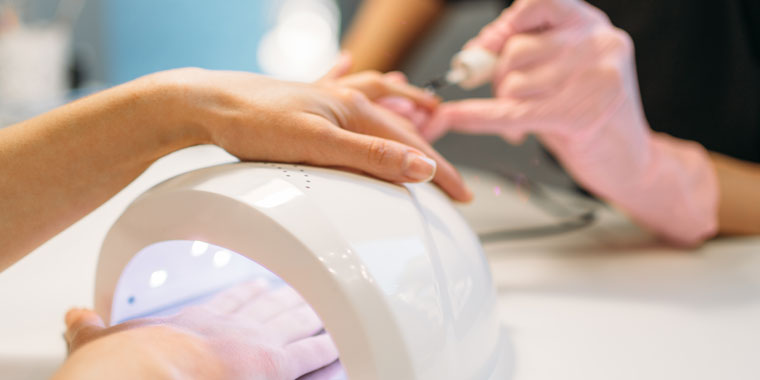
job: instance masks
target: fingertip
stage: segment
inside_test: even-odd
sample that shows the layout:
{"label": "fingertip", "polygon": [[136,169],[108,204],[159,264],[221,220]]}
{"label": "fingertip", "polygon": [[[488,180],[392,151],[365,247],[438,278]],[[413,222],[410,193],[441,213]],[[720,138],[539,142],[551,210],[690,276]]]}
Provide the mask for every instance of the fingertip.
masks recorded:
{"label": "fingertip", "polygon": [[328,71],[319,81],[334,80],[339,78],[345,75],[351,71],[353,64],[353,59],[351,53],[346,50],[341,51],[332,67]]}
{"label": "fingertip", "polygon": [[457,201],[464,203],[469,203],[473,201],[474,199],[474,194],[472,190],[465,184],[463,184],[463,188],[464,190],[462,195]]}
{"label": "fingertip", "polygon": [[79,308],[70,308],[66,313],[64,317],[64,320],[67,327],[69,327],[74,324],[74,323],[79,317],[79,315],[83,309]]}
{"label": "fingertip", "polygon": [[81,324],[89,324],[102,326],[103,322],[99,315],[92,310],[83,308],[71,308],[65,315],[65,323],[68,329]]}
{"label": "fingertip", "polygon": [[405,84],[409,82],[405,74],[400,71],[392,71],[385,74],[384,73],[385,78],[392,82]]}
{"label": "fingertip", "polygon": [[453,171],[449,179],[441,177],[439,181],[438,177],[436,181],[442,189],[452,200],[463,203],[468,203],[472,201],[474,197],[472,190],[466,185],[456,169],[452,168]]}

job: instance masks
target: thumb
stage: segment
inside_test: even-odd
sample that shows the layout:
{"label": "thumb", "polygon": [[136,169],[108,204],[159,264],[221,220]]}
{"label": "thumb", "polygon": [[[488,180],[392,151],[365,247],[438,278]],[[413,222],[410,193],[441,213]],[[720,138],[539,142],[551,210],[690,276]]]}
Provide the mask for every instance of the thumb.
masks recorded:
{"label": "thumb", "polygon": [[521,141],[524,137],[533,127],[530,117],[532,113],[529,105],[504,99],[492,99],[473,99],[444,103],[439,106],[428,122],[421,130],[422,135],[429,141],[438,139],[449,129],[462,132],[481,134],[496,134],[501,135],[511,141]]}
{"label": "thumb", "polygon": [[509,38],[515,34],[536,32],[554,28],[574,18],[583,10],[579,0],[517,0],[509,7],[505,9],[497,19],[485,26],[477,36],[466,43],[464,48],[481,47],[498,54]]}
{"label": "thumb", "polygon": [[96,337],[98,333],[105,329],[105,324],[100,316],[92,310],[86,309],[75,308],[68,311],[65,316],[66,330],[64,336],[69,346],[69,353],[73,351]]}
{"label": "thumb", "polygon": [[353,65],[352,55],[346,51],[342,51],[339,56],[336,62],[332,67],[323,77],[317,81],[320,82],[335,80],[349,73]]}

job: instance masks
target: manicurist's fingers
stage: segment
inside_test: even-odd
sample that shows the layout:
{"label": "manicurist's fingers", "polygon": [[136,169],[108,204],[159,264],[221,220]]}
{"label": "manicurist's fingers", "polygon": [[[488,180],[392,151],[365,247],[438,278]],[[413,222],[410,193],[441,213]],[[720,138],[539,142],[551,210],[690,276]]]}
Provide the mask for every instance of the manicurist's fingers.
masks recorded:
{"label": "manicurist's fingers", "polygon": [[269,285],[266,280],[261,279],[243,283],[224,290],[215,295],[212,299],[200,306],[217,314],[225,314],[232,313],[254,299],[266,293],[269,289]]}
{"label": "manicurist's fingers", "polygon": [[236,314],[263,323],[283,313],[305,304],[303,298],[292,288],[288,286],[285,286],[266,293],[241,306],[236,312]]}
{"label": "manicurist's fingers", "polygon": [[519,141],[528,133],[538,130],[541,126],[535,116],[536,112],[534,107],[527,103],[522,103],[501,99],[471,99],[442,104],[421,131],[424,137],[429,140],[435,140],[448,130],[454,130],[462,132],[477,134],[497,134],[514,141]]}
{"label": "manicurist's fingers", "polygon": [[277,337],[284,344],[289,343],[312,336],[320,331],[323,327],[322,322],[314,310],[307,304],[302,305],[287,311],[269,320],[266,324],[266,328],[275,333]]}
{"label": "manicurist's fingers", "polygon": [[72,352],[76,349],[97,336],[99,332],[105,329],[105,324],[99,315],[92,310],[86,309],[75,308],[68,311],[65,316],[66,330],[64,336],[69,346],[69,352]]}

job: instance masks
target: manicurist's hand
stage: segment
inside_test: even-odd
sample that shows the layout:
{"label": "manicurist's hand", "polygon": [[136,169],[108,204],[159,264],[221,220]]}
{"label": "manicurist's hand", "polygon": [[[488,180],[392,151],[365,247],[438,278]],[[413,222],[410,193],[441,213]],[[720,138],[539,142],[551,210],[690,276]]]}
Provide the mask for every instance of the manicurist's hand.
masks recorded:
{"label": "manicurist's hand", "polygon": [[633,42],[625,32],[615,27],[604,13],[582,0],[516,0],[499,18],[484,28],[478,36],[465,45],[465,49],[485,49],[498,56],[497,69],[493,78],[494,97],[489,99],[471,99],[441,104],[421,131],[431,141],[450,129],[471,133],[497,134],[512,142],[519,142],[528,134],[535,134],[579,183],[598,196],[618,206],[643,226],[674,243],[687,246],[697,245],[718,232],[718,182],[707,151],[699,144],[655,133],[650,129],[641,104],[635,67]]}
{"label": "manicurist's hand", "polygon": [[6,247],[0,255],[0,270],[6,268],[42,243],[103,203],[131,182],[158,158],[185,147],[201,144],[216,144],[243,160],[275,161],[350,168],[391,182],[420,182],[432,179],[455,200],[466,201],[472,197],[457,172],[419,136],[410,122],[372,101],[384,96],[400,96],[428,108],[434,108],[438,100],[421,90],[378,74],[341,75],[344,70],[339,67],[321,81],[310,84],[281,81],[249,73],[180,69],[153,74],[85,98],[24,122],[0,130],[0,246]]}
{"label": "manicurist's hand", "polygon": [[172,316],[137,319],[107,328],[100,317],[91,310],[73,309],[66,316],[67,329],[65,336],[69,345],[70,355],[53,379],[70,379],[247,379],[292,380],[336,361],[339,354],[327,333],[321,333],[322,323],[316,314],[292,288],[284,287],[272,290],[263,282],[252,282],[236,286],[221,293],[205,304],[189,307]]}

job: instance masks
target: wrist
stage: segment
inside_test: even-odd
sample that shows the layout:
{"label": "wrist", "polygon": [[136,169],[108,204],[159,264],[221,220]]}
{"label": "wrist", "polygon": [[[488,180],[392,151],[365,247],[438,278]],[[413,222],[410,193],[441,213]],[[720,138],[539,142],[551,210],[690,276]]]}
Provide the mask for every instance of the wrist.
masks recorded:
{"label": "wrist", "polygon": [[204,111],[195,99],[198,95],[191,80],[192,73],[201,69],[178,69],[153,74],[140,78],[130,83],[133,89],[135,96],[141,100],[142,114],[146,117],[145,124],[157,129],[160,140],[170,152],[190,146],[210,143],[210,135],[206,127]]}
{"label": "wrist", "polygon": [[694,247],[715,235],[718,227],[718,204],[719,194],[717,178],[713,165],[705,148],[696,142],[678,139],[662,133],[652,133],[649,151],[651,151],[646,168],[646,175],[641,176],[618,203],[628,210],[632,217],[664,239],[676,245],[684,247]]}
{"label": "wrist", "polygon": [[70,379],[96,379],[100,378],[119,379],[129,379],[146,378],[163,380],[184,379],[225,379],[223,367],[203,338],[176,328],[162,325],[130,329],[94,340],[86,344],[70,355],[53,378],[55,380]]}

